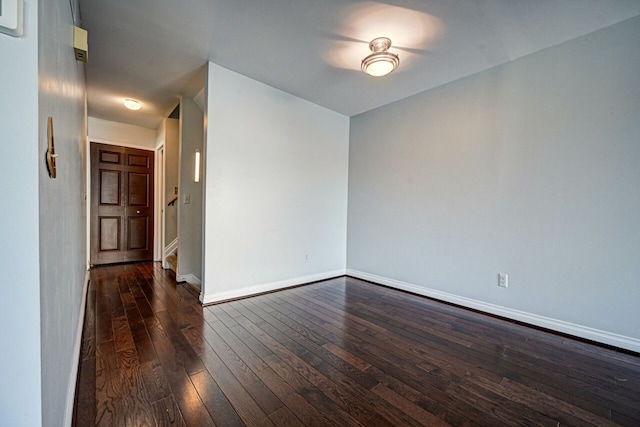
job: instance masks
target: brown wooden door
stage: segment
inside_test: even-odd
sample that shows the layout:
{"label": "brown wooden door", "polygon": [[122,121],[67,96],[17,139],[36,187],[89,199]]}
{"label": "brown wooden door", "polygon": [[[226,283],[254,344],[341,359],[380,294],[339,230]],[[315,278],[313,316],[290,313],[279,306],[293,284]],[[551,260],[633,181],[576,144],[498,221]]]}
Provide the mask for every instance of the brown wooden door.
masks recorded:
{"label": "brown wooden door", "polygon": [[91,265],[148,260],[153,260],[153,199],[154,155],[152,151],[141,150],[95,143],[91,143]]}

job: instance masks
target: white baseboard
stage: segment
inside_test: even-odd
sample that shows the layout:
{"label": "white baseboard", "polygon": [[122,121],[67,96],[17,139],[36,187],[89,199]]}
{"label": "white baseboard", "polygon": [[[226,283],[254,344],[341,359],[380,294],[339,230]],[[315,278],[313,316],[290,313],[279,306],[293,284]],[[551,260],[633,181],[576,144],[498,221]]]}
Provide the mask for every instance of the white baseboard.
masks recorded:
{"label": "white baseboard", "polygon": [[73,410],[75,398],[76,385],[77,383],[81,349],[82,341],[82,335],[84,323],[86,304],[90,274],[89,270],[87,270],[85,275],[84,286],[76,332],[72,356],[72,365],[68,383],[64,422],[63,426],[68,427],[72,426],[73,416]]}
{"label": "white baseboard", "polygon": [[346,275],[402,290],[444,301],[499,316],[559,332],[640,353],[640,339],[621,335],[588,327],[509,308],[432,289],[347,268]]}
{"label": "white baseboard", "polygon": [[176,275],[176,281],[179,282],[186,282],[193,285],[200,286],[202,281],[193,274],[179,274],[181,275]]}
{"label": "white baseboard", "polygon": [[235,290],[221,292],[207,295],[201,294],[200,297],[201,304],[210,304],[249,296],[278,290],[290,287],[337,277],[344,276],[346,272],[345,268],[337,270],[310,275],[303,276],[285,280],[257,285]]}
{"label": "white baseboard", "polygon": [[163,249],[162,258],[162,265],[164,269],[169,269],[170,267],[169,263],[166,260],[167,256],[171,255],[178,247],[178,238],[176,238]]}

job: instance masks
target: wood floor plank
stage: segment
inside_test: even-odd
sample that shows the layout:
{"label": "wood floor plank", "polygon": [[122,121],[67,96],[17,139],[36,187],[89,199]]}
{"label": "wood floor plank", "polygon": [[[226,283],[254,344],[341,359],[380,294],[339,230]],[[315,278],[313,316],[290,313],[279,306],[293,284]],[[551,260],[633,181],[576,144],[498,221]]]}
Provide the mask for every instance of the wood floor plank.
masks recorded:
{"label": "wood floor plank", "polygon": [[143,384],[141,370],[135,349],[133,347],[116,352],[121,381],[123,406],[126,416],[126,425],[141,426],[152,425],[154,420],[149,397]]}
{"label": "wood floor plank", "polygon": [[268,388],[265,385],[259,378],[257,381],[245,387],[248,392],[266,414],[271,414],[284,406],[280,399]]}
{"label": "wood floor plank", "polygon": [[284,406],[269,414],[270,419],[273,421],[276,426],[287,427],[305,426],[294,414],[291,410]]}
{"label": "wood floor plank", "polygon": [[87,360],[95,357],[96,335],[96,296],[95,285],[90,281],[88,286],[84,321],[82,335],[82,339],[81,360]]}
{"label": "wood floor plank", "polygon": [[322,347],[339,357],[359,370],[363,371],[370,367],[371,364],[347,351],[342,348],[331,342],[326,342]]}
{"label": "wood floor plank", "polygon": [[424,425],[435,426],[449,426],[449,424],[432,414],[399,395],[383,385],[374,386],[373,392],[379,395],[393,405],[400,409],[412,418]]}
{"label": "wood floor plank", "polygon": [[185,422],[188,426],[215,426],[215,423],[206,409],[198,393],[192,383],[188,374],[184,367],[180,358],[175,349],[169,341],[165,340],[160,340],[153,344],[157,351],[158,357],[171,389],[173,397],[182,415]]}
{"label": "wood floor plank", "polygon": [[[108,286],[104,288],[105,295],[107,295],[109,299],[110,314],[111,318],[115,318],[120,317],[124,315],[124,308],[121,301],[119,293],[119,282],[117,286]],[[120,271],[123,272],[123,268],[121,266]]]}
{"label": "wood floor plank", "polygon": [[104,371],[104,373],[113,372],[118,370],[118,364],[116,356],[116,348],[114,340],[110,340],[102,343],[97,346],[96,351],[96,375],[101,375]]}
{"label": "wood floor plank", "polygon": [[165,332],[160,321],[157,316],[158,313],[155,313],[154,316],[146,318],[143,320],[147,331],[150,337],[152,342],[159,340],[164,340],[169,339],[168,335]]}
{"label": "wood floor plank", "polygon": [[148,361],[141,364],[141,372],[143,383],[149,397],[149,402],[156,402],[172,395],[171,389],[161,364],[156,358],[155,360]]}
{"label": "wood floor plank", "polygon": [[156,427],[186,427],[186,426],[179,409],[175,401],[171,395],[152,404],[152,410]]}
{"label": "wood floor plank", "polygon": [[205,338],[203,328],[204,330],[204,326],[199,326],[193,327],[189,326],[191,327],[183,328],[181,331],[185,338],[189,343],[196,353],[196,354],[200,355],[208,351],[213,351],[213,349],[210,345]]}
{"label": "wood floor plank", "polygon": [[462,401],[455,396],[447,394],[443,396],[436,391],[429,390],[417,383],[407,384],[412,382],[405,379],[400,379],[373,366],[368,369],[378,379],[380,384],[391,390],[405,399],[437,416],[448,423],[455,426],[480,425],[496,425],[497,421],[494,417],[479,410],[470,402]]}
{"label": "wood floor plank", "polygon": [[96,393],[96,384],[95,357],[83,359],[79,366],[76,395],[75,408],[73,422],[73,427],[89,426],[94,424],[96,417],[96,403],[95,399]]}
{"label": "wood floor plank", "polygon": [[222,323],[218,323],[213,326],[207,326],[205,334],[210,344],[214,350],[243,385],[248,385],[254,383],[257,379],[255,372],[262,370],[266,366],[263,360],[255,355],[246,345],[238,342],[238,338]]}
{"label": "wood floor plank", "polygon": [[[272,329],[270,333],[265,330],[269,326],[266,322],[261,328],[249,324],[245,324],[251,333],[269,347],[275,349],[277,353],[264,359],[271,368],[301,393],[310,388],[317,388],[322,394],[314,394],[315,404],[325,408],[329,412],[337,412],[343,414],[342,418],[351,425],[360,425],[356,418],[361,418],[364,422],[371,417],[369,407],[365,407],[355,398],[349,399],[345,397],[339,387],[302,359],[276,339],[276,330]],[[269,313],[261,312],[261,316],[269,318]],[[261,309],[254,307],[256,311]],[[239,316],[238,320],[243,317]]]}
{"label": "wood floor plank", "polygon": [[[501,405],[511,409],[522,417],[537,425],[549,425],[556,421],[562,424],[575,425],[588,425],[581,419],[574,414],[583,414],[582,410],[571,405],[557,405],[561,402],[555,398],[533,412],[530,408],[541,403],[538,393],[534,391],[524,394],[518,393],[513,387],[509,380],[505,379],[501,384],[489,383],[482,378],[476,377],[470,377],[461,382],[462,386],[474,393]],[[606,425],[608,421],[594,415],[594,420],[600,418],[600,425]]]}
{"label": "wood floor plank", "polygon": [[295,416],[306,426],[318,427],[329,426],[339,426],[346,425],[346,423],[341,424],[337,424],[327,418],[313,403],[313,399],[296,391],[288,381],[279,376],[269,367],[257,373],[260,378]]}
{"label": "wood floor plank", "polygon": [[[350,378],[363,387],[369,389],[378,384],[376,380],[364,372],[370,366],[369,362],[358,357],[331,341],[332,337],[324,332],[322,328],[327,325],[321,322],[317,324],[308,319],[312,317],[309,312],[305,312],[305,316],[299,315],[295,307],[289,306],[289,312],[288,317],[295,321],[304,322],[306,328],[325,338],[327,342],[321,346],[316,343],[310,341],[304,336],[294,333],[289,334],[293,341],[297,342],[304,347],[311,353],[316,355],[322,362],[314,365],[321,370],[322,363],[325,363],[336,369],[341,373]],[[280,307],[288,305],[282,300],[285,298],[278,298],[279,301],[274,306]],[[273,305],[276,300],[271,297],[270,301]],[[348,358],[351,362],[344,361],[344,358]],[[331,368],[327,367],[322,370],[331,370]],[[353,362],[358,366],[352,367]],[[341,357],[333,352],[340,353]],[[287,348],[294,350],[290,346]]]}
{"label": "wood floor plank", "polygon": [[271,426],[273,425],[269,418],[250,395],[218,356],[214,352],[210,352],[203,355],[203,361],[209,373],[223,391],[225,395],[245,424],[251,426]]}
{"label": "wood floor plank", "polygon": [[[366,386],[363,387],[358,377],[359,370],[355,375],[356,379],[351,381],[345,380],[350,372],[346,366],[338,364],[339,369],[335,369],[323,360],[317,357],[314,358],[313,354],[304,351],[297,353],[298,357],[309,364],[320,372],[326,375],[341,385],[346,385],[352,396],[359,396],[367,391]],[[261,339],[268,339],[267,334],[255,324],[251,322],[242,315],[236,318],[241,325]],[[379,383],[377,381],[365,382],[370,388]],[[350,399],[354,402],[360,401],[359,397],[353,397]],[[274,351],[278,353],[278,348],[274,346]],[[357,390],[351,389],[353,387],[357,388]],[[290,350],[295,351],[295,349],[290,348]]]}
{"label": "wood floor plank", "polygon": [[149,303],[146,296],[138,283],[130,285],[132,295],[134,298],[139,311],[143,319],[145,319],[153,317],[155,312]]}
{"label": "wood floor plank", "polygon": [[105,291],[109,284],[104,281],[99,281],[96,287],[96,345],[109,340],[113,339],[113,331],[111,321],[111,313],[109,296]]}
{"label": "wood floor plank", "polygon": [[[452,414],[446,414],[447,417],[451,417]],[[494,421],[495,421],[495,420],[494,419]]]}
{"label": "wood floor plank", "polygon": [[160,263],[138,263],[92,268],[87,298],[73,425],[77,427],[143,425],[172,426],[417,426],[421,425],[484,426],[640,425],[640,355],[593,344],[348,277],[342,277],[202,308],[192,289],[175,282],[175,273],[161,269]]}
{"label": "wood floor plank", "polygon": [[[156,314],[159,319],[163,329],[167,336],[175,353],[172,353],[175,357],[174,363],[183,367],[188,374],[191,375],[204,369],[204,366],[197,353],[192,347],[172,319],[168,312],[164,311]],[[157,349],[157,343],[164,343],[168,340],[159,340],[153,345]]]}
{"label": "wood floor plank", "polygon": [[211,376],[207,370],[196,373],[191,377],[192,381],[202,400],[215,422],[221,426],[243,426],[244,424],[223,392],[215,381]]}
{"label": "wood floor plank", "polygon": [[118,351],[134,348],[135,346],[132,334],[129,325],[128,318],[124,315],[123,316],[112,318],[112,322],[114,334],[116,349]]}
{"label": "wood floor plank", "polygon": [[97,426],[104,426],[125,425],[125,413],[120,386],[117,380],[118,376],[116,374],[109,376],[96,376],[96,398],[97,402],[95,424]]}
{"label": "wood floor plank", "polygon": [[[149,335],[149,332],[136,309],[127,312],[127,315],[131,332],[134,340],[134,343],[140,362],[143,363],[158,359],[157,358],[152,341]],[[136,313],[138,317],[136,320]]]}
{"label": "wood floor plank", "polygon": [[367,421],[371,418],[371,413],[361,406],[353,396],[351,400],[345,398],[337,387],[329,381],[325,379],[309,366],[289,358],[285,361],[273,354],[266,359],[269,366],[277,375],[291,385],[294,390],[323,414],[323,417],[336,425],[365,426]]}

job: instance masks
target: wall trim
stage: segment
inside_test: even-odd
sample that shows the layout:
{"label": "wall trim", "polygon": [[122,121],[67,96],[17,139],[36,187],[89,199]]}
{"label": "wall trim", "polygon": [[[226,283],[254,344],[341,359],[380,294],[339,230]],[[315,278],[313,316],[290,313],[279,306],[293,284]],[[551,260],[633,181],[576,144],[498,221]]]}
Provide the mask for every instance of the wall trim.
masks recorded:
{"label": "wall trim", "polygon": [[186,282],[192,285],[200,286],[201,284],[201,280],[193,274],[189,273],[190,274],[184,274],[176,275],[176,281],[179,282]]}
{"label": "wall trim", "polygon": [[164,229],[164,205],[165,201],[164,192],[164,144],[160,148],[156,147],[154,151],[154,246],[153,250],[154,262],[163,261]]}
{"label": "wall trim", "polygon": [[156,151],[155,147],[144,145],[134,144],[126,142],[117,141],[100,138],[93,137],[90,135],[88,136],[90,144],[92,142],[103,144],[106,144],[116,146],[130,148],[138,149],[148,151]]}
{"label": "wall trim", "polygon": [[90,272],[88,269],[85,274],[84,286],[76,332],[72,356],[72,364],[68,383],[64,422],[63,426],[68,427],[72,426],[75,397],[80,359],[80,355],[82,343],[82,336],[84,324],[87,297],[90,278]]}
{"label": "wall trim", "polygon": [[263,293],[270,292],[323,280],[344,276],[346,273],[346,269],[339,269],[330,271],[273,282],[251,286],[236,290],[227,291],[205,295],[201,293],[200,300],[203,305],[211,304],[246,297]]}
{"label": "wall trim", "polygon": [[460,296],[429,288],[347,268],[346,275],[409,292],[447,302],[536,326],[612,346],[640,353],[640,339],[625,336],[539,315]]}
{"label": "wall trim", "polygon": [[170,267],[167,261],[166,260],[167,256],[171,255],[178,247],[178,242],[179,238],[177,237],[163,249],[162,256],[162,260],[163,268],[165,269],[169,269]]}

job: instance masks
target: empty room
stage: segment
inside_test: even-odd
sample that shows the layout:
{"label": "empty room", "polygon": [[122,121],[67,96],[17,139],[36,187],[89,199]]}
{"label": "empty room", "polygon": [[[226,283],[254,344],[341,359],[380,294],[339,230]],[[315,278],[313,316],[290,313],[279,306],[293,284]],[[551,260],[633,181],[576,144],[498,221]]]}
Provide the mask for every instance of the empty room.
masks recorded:
{"label": "empty room", "polygon": [[0,54],[4,58],[0,128],[6,208],[2,213],[5,271],[3,278],[0,426],[391,426],[640,425],[640,70],[640,2],[620,0],[308,1],[247,1],[3,0],[0,4]]}

